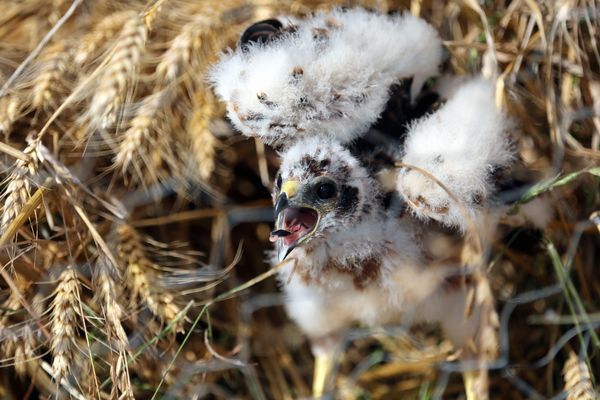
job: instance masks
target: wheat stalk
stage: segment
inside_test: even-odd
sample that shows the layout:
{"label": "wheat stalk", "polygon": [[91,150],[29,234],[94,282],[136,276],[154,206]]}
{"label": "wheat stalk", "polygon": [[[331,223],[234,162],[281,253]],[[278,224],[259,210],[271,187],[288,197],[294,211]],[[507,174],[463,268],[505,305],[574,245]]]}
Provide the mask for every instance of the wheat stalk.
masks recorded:
{"label": "wheat stalk", "polygon": [[105,129],[115,124],[118,119],[120,108],[136,80],[144,52],[148,32],[148,28],[141,18],[135,17],[126,22],[105,65],[99,74],[97,80],[99,84],[92,98],[87,112],[90,125],[92,129]]}
{"label": "wheat stalk", "polygon": [[75,337],[77,326],[79,294],[79,282],[76,271],[72,266],[67,266],[58,278],[59,282],[54,294],[54,298],[52,304],[51,329],[52,334],[51,341],[51,352],[53,356],[52,370],[54,379],[58,383],[68,375],[71,369],[71,364],[74,358],[76,349]]}
{"label": "wheat stalk", "polygon": [[[140,236],[132,226],[124,223],[117,228],[118,239],[117,252],[118,256],[125,268],[125,283],[132,292],[131,301],[135,303],[137,299],[144,301],[150,311],[164,322],[171,322],[181,311],[180,307],[175,304],[173,295],[156,287],[152,287],[152,279],[153,271],[156,266],[145,254],[144,248]],[[182,330],[182,324],[178,323],[175,328],[178,332]]]}
{"label": "wheat stalk", "polygon": [[590,370],[584,360],[580,359],[575,352],[570,351],[569,356],[563,367],[563,375],[565,384],[564,389],[567,394],[567,400],[593,400],[598,399],[598,395],[594,390],[592,383]]}

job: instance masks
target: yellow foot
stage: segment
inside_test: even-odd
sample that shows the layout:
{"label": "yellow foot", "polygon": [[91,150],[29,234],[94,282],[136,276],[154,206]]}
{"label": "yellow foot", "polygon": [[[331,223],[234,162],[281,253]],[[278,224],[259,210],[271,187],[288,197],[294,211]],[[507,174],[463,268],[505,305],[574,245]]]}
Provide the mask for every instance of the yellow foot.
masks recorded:
{"label": "yellow foot", "polygon": [[331,353],[327,355],[317,355],[315,358],[315,362],[313,378],[313,385],[312,389],[314,398],[321,398],[325,392],[326,386],[330,373],[333,368],[334,364],[334,357]]}

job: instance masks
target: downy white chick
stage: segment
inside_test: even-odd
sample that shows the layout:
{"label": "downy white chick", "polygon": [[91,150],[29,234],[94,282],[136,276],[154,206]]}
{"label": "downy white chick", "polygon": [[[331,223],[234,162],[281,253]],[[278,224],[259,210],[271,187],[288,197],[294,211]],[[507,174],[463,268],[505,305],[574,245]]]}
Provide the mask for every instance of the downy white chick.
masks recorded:
{"label": "downy white chick", "polygon": [[[325,381],[346,329],[354,323],[373,326],[395,323],[410,325],[420,322],[438,323],[457,348],[464,349],[464,358],[473,360],[477,357],[470,349],[481,349],[483,337],[487,346],[494,342],[494,326],[496,318],[487,281],[477,270],[458,264],[433,264],[422,251],[419,236],[421,224],[407,213],[398,219],[386,208],[382,188],[377,180],[348,149],[333,139],[312,138],[298,142],[282,154],[282,162],[273,195],[277,217],[272,239],[276,244],[275,264],[288,257],[288,261],[279,274],[286,297],[286,310],[309,337],[316,358],[314,394],[320,396],[326,386]],[[485,373],[479,381],[470,384],[485,387]],[[471,389],[471,393],[484,393],[485,389]],[[493,353],[494,349],[487,348],[481,352]]]}

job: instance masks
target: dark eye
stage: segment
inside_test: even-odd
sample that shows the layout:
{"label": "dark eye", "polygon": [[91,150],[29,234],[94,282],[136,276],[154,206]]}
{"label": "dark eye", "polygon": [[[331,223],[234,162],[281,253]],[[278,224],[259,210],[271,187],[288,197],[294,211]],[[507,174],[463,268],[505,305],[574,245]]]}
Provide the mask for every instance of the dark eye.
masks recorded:
{"label": "dark eye", "polygon": [[276,180],[276,188],[279,189],[281,188],[282,183],[282,179],[281,175],[278,174]]}
{"label": "dark eye", "polygon": [[327,199],[331,198],[335,195],[336,189],[335,185],[333,183],[329,182],[325,182],[325,183],[320,184],[317,190],[317,196],[321,199]]}
{"label": "dark eye", "polygon": [[260,43],[267,43],[281,33],[283,26],[279,20],[275,19],[267,19],[256,23],[247,28],[240,39],[240,45],[243,51],[247,50],[249,44],[253,42]]}

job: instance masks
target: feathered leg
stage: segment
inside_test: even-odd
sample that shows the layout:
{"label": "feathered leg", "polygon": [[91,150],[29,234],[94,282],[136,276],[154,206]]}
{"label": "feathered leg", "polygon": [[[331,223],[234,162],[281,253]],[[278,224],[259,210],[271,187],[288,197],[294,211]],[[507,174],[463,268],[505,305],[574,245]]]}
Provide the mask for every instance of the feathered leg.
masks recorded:
{"label": "feathered leg", "polygon": [[335,363],[335,354],[320,354],[315,356],[315,363],[313,375],[313,386],[312,384],[313,397],[320,398],[325,392],[328,383],[328,379],[333,368]]}
{"label": "feathered leg", "polygon": [[312,389],[314,398],[319,399],[326,393],[332,389],[332,373],[336,364],[342,346],[342,337],[338,335],[330,335],[311,340],[311,345],[312,351],[315,357],[315,363],[313,373],[313,384]]}

